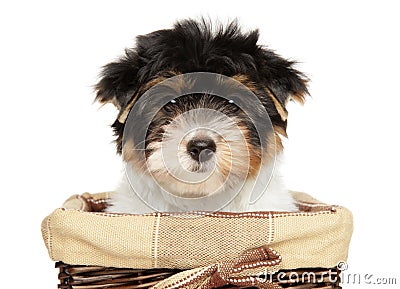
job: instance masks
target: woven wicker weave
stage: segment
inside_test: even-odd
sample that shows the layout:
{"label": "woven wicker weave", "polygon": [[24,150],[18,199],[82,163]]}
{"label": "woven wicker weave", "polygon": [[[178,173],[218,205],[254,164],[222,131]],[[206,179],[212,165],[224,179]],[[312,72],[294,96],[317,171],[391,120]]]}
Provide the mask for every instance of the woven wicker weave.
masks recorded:
{"label": "woven wicker weave", "polygon": [[[151,269],[147,270],[131,269],[122,269],[106,267],[90,266],[74,266],[65,264],[61,262],[57,262],[55,267],[59,268],[60,272],[58,277],[60,281],[58,288],[63,289],[102,289],[106,288],[121,289],[148,288],[155,285],[160,281],[180,271],[179,270],[163,269]],[[334,268],[330,269],[320,268],[306,268],[308,269],[282,270],[268,278],[283,288],[301,289],[316,288],[340,288],[340,273],[338,269]],[[245,288],[227,285],[222,288]]]}

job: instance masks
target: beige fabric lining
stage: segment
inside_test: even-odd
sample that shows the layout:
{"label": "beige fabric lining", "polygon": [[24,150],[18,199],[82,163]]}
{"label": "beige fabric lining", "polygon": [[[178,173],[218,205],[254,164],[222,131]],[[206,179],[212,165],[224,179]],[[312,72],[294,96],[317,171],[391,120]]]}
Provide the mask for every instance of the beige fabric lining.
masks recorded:
{"label": "beige fabric lining", "polygon": [[141,268],[145,269],[156,268],[172,268],[185,269],[203,267],[235,259],[245,251],[267,245],[278,252],[282,257],[281,269],[289,269],[311,267],[334,267],[340,261],[346,261],[353,226],[351,212],[343,207],[325,205],[305,194],[295,192],[294,196],[301,206],[304,212],[294,213],[260,212],[235,214],[231,213],[195,213],[175,214],[157,213],[146,215],[129,215],[89,212],[83,211],[88,207],[87,200],[94,204],[102,204],[109,194],[73,196],[64,204],[64,208],[57,209],[42,222],[43,238],[52,260],[76,265],[81,264],[112,267]]}

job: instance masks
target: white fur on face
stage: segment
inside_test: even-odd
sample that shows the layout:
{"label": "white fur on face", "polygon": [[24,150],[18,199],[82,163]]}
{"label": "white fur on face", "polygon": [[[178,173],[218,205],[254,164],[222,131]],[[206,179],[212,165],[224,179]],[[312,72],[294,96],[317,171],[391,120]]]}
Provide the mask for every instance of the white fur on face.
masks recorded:
{"label": "white fur on face", "polygon": [[[219,191],[238,186],[244,183],[249,170],[249,154],[248,147],[244,133],[233,119],[220,112],[211,109],[200,108],[190,110],[177,116],[173,121],[164,127],[164,136],[161,142],[153,142],[147,147],[153,151],[147,160],[148,171],[159,185],[166,191],[174,195],[184,197],[200,197],[210,195]],[[205,138],[213,140],[216,145],[216,150],[210,159],[204,162],[199,162],[193,159],[187,151],[187,145],[190,140]]]}
{"label": "white fur on face", "polygon": [[[122,180],[115,193],[111,195],[110,202],[111,206],[107,208],[107,212],[126,213],[134,213],[139,214],[150,213],[156,210],[164,212],[173,212],[193,210],[194,206],[185,198],[172,198],[172,196],[167,194],[159,194],[160,188],[151,176],[139,172],[133,167],[127,164],[127,170]],[[267,178],[258,184],[259,188],[256,188],[255,179],[247,179],[239,194],[230,202],[219,208],[210,208],[210,203],[201,201],[196,203],[196,210],[203,211],[208,211],[212,209],[218,209],[222,211],[229,212],[258,211],[296,211],[297,207],[292,196],[285,187],[279,172],[279,168],[272,169],[269,165],[261,167],[261,170],[274,171],[270,179]],[[255,203],[249,203],[250,196],[255,189],[265,191]],[[281,157],[278,157],[278,168],[280,162]],[[131,184],[134,180],[135,185]]]}
{"label": "white fur on face", "polygon": [[[229,118],[224,113],[202,108],[191,110],[180,115],[163,128],[165,132],[161,142],[151,142],[148,148],[153,150],[145,164],[145,169],[136,167],[134,162],[126,164],[126,173],[116,193],[112,196],[110,201],[111,205],[107,210],[111,212],[130,213],[148,213],[155,210],[172,212],[196,210],[200,211],[219,210],[231,212],[272,210],[270,211],[296,211],[297,209],[293,199],[281,180],[275,161],[262,163],[257,175],[249,175],[250,160],[249,145],[245,135],[246,131],[237,124],[235,117]],[[216,144],[215,154],[201,166],[188,154],[186,146],[189,141],[197,137],[210,137]],[[252,201],[255,192],[259,197]]]}

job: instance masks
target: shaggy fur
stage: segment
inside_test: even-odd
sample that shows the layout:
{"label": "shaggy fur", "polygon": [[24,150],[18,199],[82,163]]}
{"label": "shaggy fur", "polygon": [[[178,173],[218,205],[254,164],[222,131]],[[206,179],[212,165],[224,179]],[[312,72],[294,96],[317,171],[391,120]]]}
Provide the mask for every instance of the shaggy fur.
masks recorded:
{"label": "shaggy fur", "polygon": [[[286,104],[291,99],[302,102],[307,94],[306,77],[294,68],[294,62],[285,59],[263,46],[257,44],[259,34],[257,30],[243,34],[235,21],[225,27],[219,26],[215,28],[205,21],[184,20],[176,23],[172,29],[161,30],[137,37],[136,46],[125,51],[125,56],[103,67],[100,79],[96,86],[97,100],[102,103],[112,103],[119,109],[119,114],[112,126],[116,136],[117,152],[122,153],[128,171],[114,197],[109,211],[135,213],[145,213],[155,209],[168,211],[185,210],[189,198],[198,198],[217,191],[223,194],[235,187],[235,179],[231,178],[230,183],[223,182],[228,166],[231,172],[242,170],[243,163],[250,164],[243,188],[233,200],[221,209],[225,211],[265,210],[293,211],[297,210],[290,195],[281,182],[267,145],[274,143],[279,164],[279,154],[282,149],[280,136],[286,136],[287,116]],[[230,77],[247,87],[258,99],[268,114],[273,130],[266,133],[268,139],[260,137],[251,120],[237,103],[209,93],[187,95],[171,100],[156,112],[148,128],[135,123],[127,132],[126,123],[130,112],[144,93],[164,80],[194,72],[209,72]],[[207,172],[209,179],[194,185],[176,182],[169,172],[168,167],[177,156],[182,167],[174,167],[174,172],[179,175],[187,171],[200,174]],[[255,184],[267,190],[255,204],[249,204],[249,196],[254,188],[256,176],[266,170],[276,170],[272,178]],[[145,151],[142,159],[132,152],[140,142],[145,142]],[[162,200],[156,192],[161,190],[185,198],[180,201],[164,195]],[[139,198],[129,182],[141,183],[135,187],[142,191]],[[207,154],[200,155],[198,144],[205,146]],[[135,139],[139,132],[145,129],[145,139]],[[205,203],[195,208],[203,210],[209,210],[209,204]],[[266,152],[261,151],[262,142],[267,142]],[[152,209],[154,203],[162,204]],[[195,140],[197,146],[192,145]]]}

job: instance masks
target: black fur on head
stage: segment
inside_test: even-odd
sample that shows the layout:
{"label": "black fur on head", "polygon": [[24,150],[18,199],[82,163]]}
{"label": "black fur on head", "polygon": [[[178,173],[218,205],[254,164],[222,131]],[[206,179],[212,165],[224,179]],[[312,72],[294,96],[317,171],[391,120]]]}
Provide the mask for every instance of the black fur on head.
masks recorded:
{"label": "black fur on head", "polygon": [[235,20],[225,27],[221,26],[215,28],[205,20],[196,21],[190,19],[177,22],[172,29],[161,30],[137,37],[135,48],[125,49],[125,54],[118,60],[104,66],[100,76],[100,80],[95,87],[97,93],[96,100],[102,103],[112,102],[120,111],[120,115],[113,125],[117,138],[118,153],[122,150],[121,143],[124,126],[124,121],[121,117],[136,99],[140,95],[150,88],[154,80],[161,77],[168,77],[174,74],[194,72],[212,72],[235,78],[251,89],[260,99],[264,105],[275,128],[279,128],[280,134],[285,134],[287,113],[285,107],[288,100],[292,98],[301,102],[307,93],[307,78],[293,67],[295,62],[284,59],[262,45],[257,44],[259,35],[258,30],[243,33]]}

